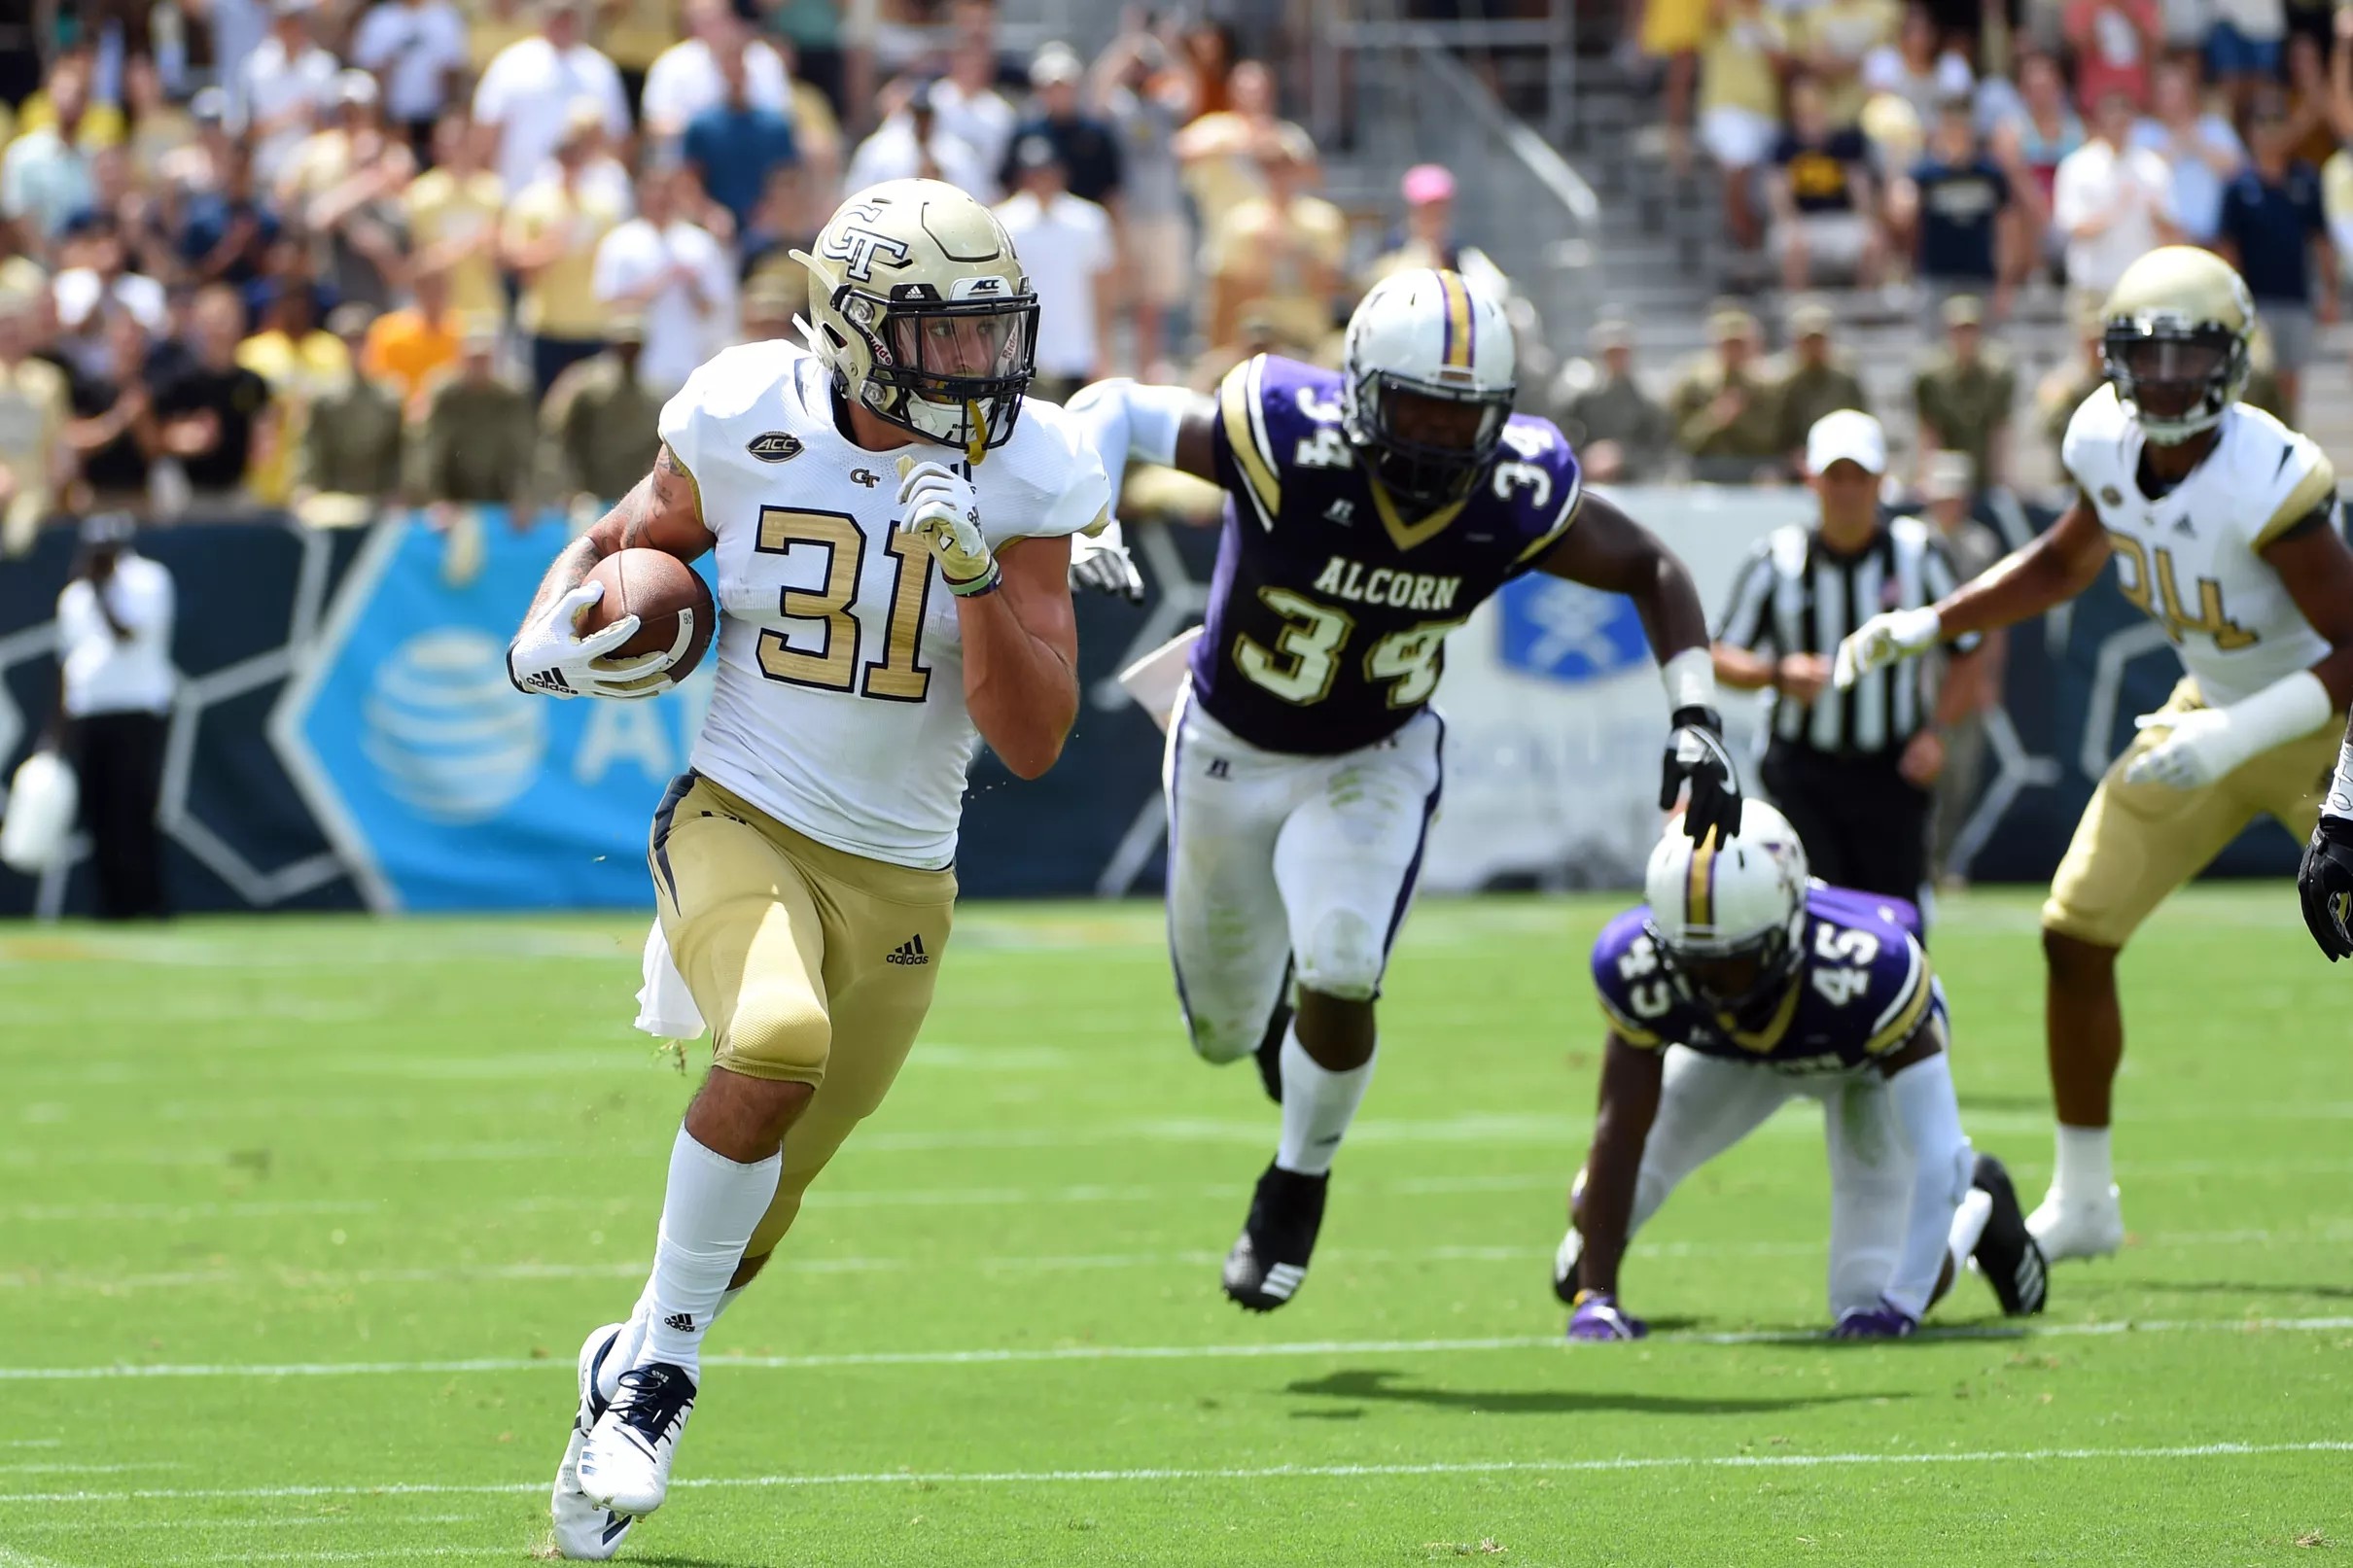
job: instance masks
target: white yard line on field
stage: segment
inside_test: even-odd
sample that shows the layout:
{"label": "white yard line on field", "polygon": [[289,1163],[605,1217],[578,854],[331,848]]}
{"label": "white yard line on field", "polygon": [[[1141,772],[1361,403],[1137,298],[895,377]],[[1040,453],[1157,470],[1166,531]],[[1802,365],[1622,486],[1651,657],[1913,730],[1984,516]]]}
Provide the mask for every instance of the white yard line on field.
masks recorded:
{"label": "white yard line on field", "polygon": [[[216,1531],[271,1530],[305,1528],[383,1528],[386,1519],[356,1513],[340,1512],[327,1515],[280,1515],[232,1518],[205,1517],[199,1520],[186,1517],[135,1520],[109,1520],[94,1525],[89,1519],[53,1519],[9,1525],[11,1535],[79,1534],[171,1530],[196,1535]],[[477,1514],[456,1513],[420,1516],[402,1514],[395,1522],[402,1528],[469,1522],[478,1516],[478,1509],[488,1505],[476,1505]]]}
{"label": "white yard line on field", "polygon": [[[2221,1459],[2353,1451],[2353,1441],[2321,1440],[2271,1444],[2225,1442],[2160,1446],[1905,1452],[1624,1456],[1584,1459],[1514,1460],[1236,1468],[1154,1468],[970,1472],[887,1472],[715,1478],[689,1477],[672,1481],[673,1489],[768,1489],[838,1486],[999,1485],[1269,1481],[1677,1471],[1861,1468],[2060,1462]],[[166,1489],[0,1496],[0,1504],[113,1504],[147,1501],[244,1500],[351,1496],[504,1495],[544,1492],[544,1481],[500,1483],[413,1482],[373,1485],[332,1484],[213,1489]],[[334,1554],[301,1553],[301,1560],[334,1560]],[[210,1561],[273,1560],[221,1556]],[[452,1552],[491,1549],[451,1548]]]}
{"label": "white yard line on field", "polygon": [[[1164,1346],[1077,1345],[791,1355],[706,1355],[706,1366],[775,1370],[821,1370],[887,1367],[982,1366],[1129,1361],[1178,1361],[1395,1354],[1433,1354],[1563,1348],[1559,1335],[1454,1339],[1301,1342]],[[413,1375],[499,1374],[573,1367],[559,1357],[485,1357],[424,1361],[121,1365],[74,1367],[0,1367],[0,1381],[130,1380],[221,1377],[276,1378]],[[1926,1328],[1914,1337],[1916,1343],[2223,1333],[2327,1333],[2353,1330],[2353,1314],[2291,1318],[2147,1320],[2082,1323],[1991,1324]],[[1727,1331],[1663,1331],[1649,1336],[1647,1345],[1726,1346],[1810,1344],[1822,1341],[1821,1329]]]}

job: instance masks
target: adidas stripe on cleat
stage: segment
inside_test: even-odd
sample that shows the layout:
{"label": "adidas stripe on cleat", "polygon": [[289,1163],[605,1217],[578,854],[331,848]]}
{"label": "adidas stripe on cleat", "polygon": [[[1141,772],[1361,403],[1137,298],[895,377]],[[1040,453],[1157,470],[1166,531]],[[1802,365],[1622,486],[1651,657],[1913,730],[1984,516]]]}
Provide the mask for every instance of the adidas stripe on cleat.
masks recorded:
{"label": "adidas stripe on cleat", "polygon": [[579,1458],[597,1420],[605,1413],[608,1403],[599,1392],[599,1376],[627,1325],[615,1323],[594,1330],[583,1342],[579,1359],[579,1401],[568,1444],[551,1494],[550,1513],[556,1550],[565,1560],[608,1560],[618,1551],[635,1520],[593,1504],[579,1484]]}
{"label": "adidas stripe on cleat", "polygon": [[931,961],[919,933],[901,944],[887,957],[886,961],[896,965],[926,965]]}
{"label": "adidas stripe on cleat", "polygon": [[641,1516],[656,1511],[663,1503],[678,1444],[695,1402],[696,1384],[682,1367],[655,1361],[622,1373],[615,1396],[589,1432],[578,1463],[579,1485],[591,1503],[623,1516]]}
{"label": "adidas stripe on cleat", "polygon": [[1270,1165],[1258,1181],[1245,1227],[1223,1265],[1222,1285],[1227,1296],[1247,1310],[1272,1311],[1291,1299],[1302,1285],[1320,1226],[1328,1189],[1329,1175],[1309,1176]]}
{"label": "adidas stripe on cleat", "polygon": [[1971,1257],[1997,1296],[2006,1316],[2029,1315],[2043,1311],[2047,1297],[2047,1261],[2040,1243],[2030,1232],[2010,1177],[2001,1162],[1988,1154],[1978,1156],[1972,1185],[1991,1198],[1990,1215]]}

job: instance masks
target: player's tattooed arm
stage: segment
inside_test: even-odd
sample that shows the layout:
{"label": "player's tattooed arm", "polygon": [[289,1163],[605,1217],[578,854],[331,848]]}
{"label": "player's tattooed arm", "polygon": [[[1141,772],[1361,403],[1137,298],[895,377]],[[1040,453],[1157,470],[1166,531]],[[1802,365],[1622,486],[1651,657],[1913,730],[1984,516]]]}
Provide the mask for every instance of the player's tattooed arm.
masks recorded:
{"label": "player's tattooed arm", "polygon": [[1948,641],[1975,632],[1992,631],[2036,616],[2080,594],[2098,576],[2113,548],[2091,502],[2079,492],[2073,504],[2050,529],[2024,547],[2012,553],[1938,604],[1939,636]]}
{"label": "player's tattooed arm", "polygon": [[1583,1242],[1578,1280],[1581,1289],[1616,1295],[1618,1270],[1626,1248],[1638,1173],[1649,1131],[1657,1114],[1663,1080],[1664,1050],[1633,1046],[1613,1030],[1607,1036],[1596,1125],[1574,1218]]}
{"label": "player's tattooed arm", "polygon": [[1704,610],[1686,568],[1664,543],[1607,500],[1589,491],[1581,499],[1575,521],[1537,568],[1545,574],[1632,598],[1640,614],[1653,654],[1663,664],[1685,649],[1705,649],[1709,645]]}
{"label": "player's tattooed arm", "polygon": [[2277,572],[2304,619],[2330,644],[2330,652],[2309,669],[2326,688],[2334,708],[2342,711],[2353,702],[2353,551],[2335,528],[2335,500],[2333,495],[2304,519],[2289,528],[2262,550],[2263,559]]}
{"label": "player's tattooed arm", "polygon": [[527,625],[538,618],[547,607],[579,585],[600,560],[624,548],[650,547],[691,562],[712,548],[717,540],[702,519],[699,494],[694,481],[665,443],[659,449],[652,469],[604,517],[558,554],[548,571],[524,620]]}

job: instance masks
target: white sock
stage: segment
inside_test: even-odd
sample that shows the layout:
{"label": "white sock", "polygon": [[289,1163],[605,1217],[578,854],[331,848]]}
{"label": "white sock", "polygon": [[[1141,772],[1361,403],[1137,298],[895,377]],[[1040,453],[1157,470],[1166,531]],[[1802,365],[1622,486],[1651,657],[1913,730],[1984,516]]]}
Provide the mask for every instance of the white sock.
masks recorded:
{"label": "white sock", "polygon": [[725,1158],[698,1142],[682,1127],[674,1143],[654,1264],[641,1307],[646,1322],[643,1343],[627,1365],[671,1362],[699,1378],[699,1346],[721,1304],[753,1232],[774,1198],[781,1170],[781,1153],[748,1166]]}
{"label": "white sock", "polygon": [[[616,1395],[619,1376],[636,1363],[644,1344],[650,1322],[651,1285],[650,1281],[613,1348],[606,1356],[598,1371],[599,1396],[609,1402]],[[713,1327],[749,1286],[728,1288],[709,1317]]]}
{"label": "white sock", "polygon": [[2083,1199],[2104,1200],[2113,1184],[2109,1128],[2073,1127],[2060,1123],[2056,1128],[2056,1157],[2053,1189]]}
{"label": "white sock", "polygon": [[1300,1044],[1295,1025],[1286,1033],[1279,1056],[1282,1087],[1282,1129],[1276,1164],[1288,1171],[1317,1176],[1328,1172],[1341,1140],[1353,1118],[1371,1079],[1377,1056],[1355,1069],[1336,1072],[1318,1065]]}
{"label": "white sock", "polygon": [[1964,1272],[1989,1219],[1992,1200],[1988,1193],[1973,1188],[1964,1198],[1956,1209],[1949,1236],[1949,1249],[1955,1280]]}

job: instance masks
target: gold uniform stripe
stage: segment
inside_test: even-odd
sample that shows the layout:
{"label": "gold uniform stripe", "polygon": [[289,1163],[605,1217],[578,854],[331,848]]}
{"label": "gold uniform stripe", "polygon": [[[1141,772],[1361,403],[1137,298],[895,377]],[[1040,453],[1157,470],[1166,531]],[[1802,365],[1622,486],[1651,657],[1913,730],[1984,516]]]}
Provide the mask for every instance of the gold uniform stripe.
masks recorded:
{"label": "gold uniform stripe", "polygon": [[1708,836],[1695,847],[1688,874],[1687,892],[1687,914],[1689,923],[1694,926],[1712,926],[1712,889],[1710,873],[1716,850],[1714,830],[1710,829]]}
{"label": "gold uniform stripe", "polygon": [[1779,1044],[1789,1028],[1797,1012],[1802,987],[1794,981],[1786,990],[1774,1014],[1763,1030],[1752,1033],[1739,1028],[1729,1015],[1718,1013],[1719,1024],[1728,1037],[1742,1048],[1761,1055],[1770,1053]]}
{"label": "gold uniform stripe", "polygon": [[1521,553],[1514,565],[1524,565],[1546,553],[1563,538],[1580,513],[1585,494],[1580,476],[1573,491],[1549,530]]}
{"label": "gold uniform stripe", "polygon": [[2317,507],[2334,495],[2336,481],[2332,462],[2323,454],[2313,464],[2256,536],[2251,547],[2259,553],[2283,534],[2305,519]]}
{"label": "gold uniform stripe", "polygon": [[674,466],[687,480],[694,497],[696,519],[708,528],[709,524],[704,510],[702,491],[698,480],[691,470],[677,454],[675,447],[664,441],[662,445],[669,455]]}
{"label": "gold uniform stripe", "polygon": [[1924,956],[1919,962],[1913,991],[1896,1015],[1866,1043],[1866,1053],[1876,1056],[1903,1042],[1914,1031],[1933,995],[1933,970]]}
{"label": "gold uniform stripe", "polygon": [[1611,1030],[1631,1045],[1643,1048],[1655,1048],[1663,1043],[1662,1036],[1630,1019],[1613,1007],[1607,997],[1596,994],[1600,1008]]}
{"label": "gold uniform stripe", "polygon": [[1409,550],[1437,536],[1461,512],[1466,503],[1462,501],[1449,503],[1417,522],[1407,522],[1398,511],[1387,488],[1376,481],[1371,486],[1377,514],[1392,543],[1400,550]]}
{"label": "gold uniform stripe", "polygon": [[1468,369],[1471,365],[1472,335],[1470,295],[1460,275],[1451,270],[1439,269],[1438,275],[1447,309],[1448,324],[1447,342],[1444,364],[1449,367]]}
{"label": "gold uniform stripe", "polygon": [[1257,356],[1229,371],[1219,386],[1218,400],[1228,444],[1268,527],[1280,510],[1280,484],[1270,456],[1260,448],[1253,432],[1252,409],[1259,386],[1265,357]]}

